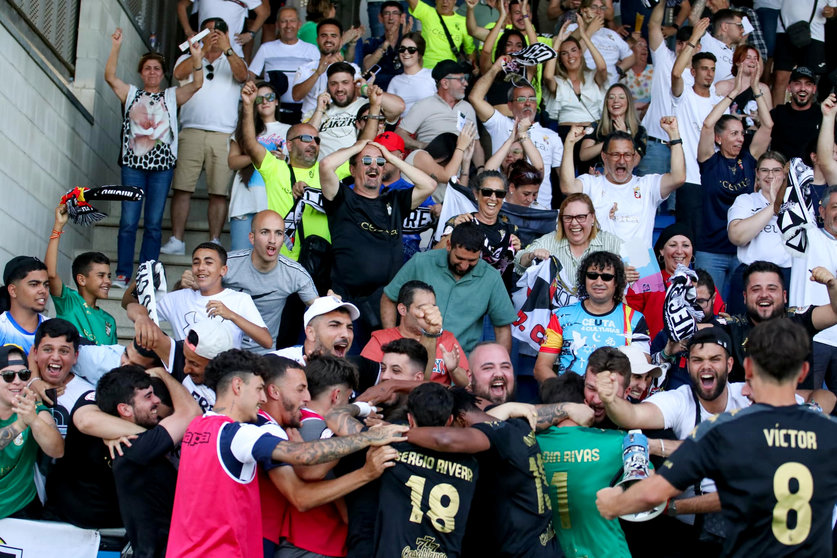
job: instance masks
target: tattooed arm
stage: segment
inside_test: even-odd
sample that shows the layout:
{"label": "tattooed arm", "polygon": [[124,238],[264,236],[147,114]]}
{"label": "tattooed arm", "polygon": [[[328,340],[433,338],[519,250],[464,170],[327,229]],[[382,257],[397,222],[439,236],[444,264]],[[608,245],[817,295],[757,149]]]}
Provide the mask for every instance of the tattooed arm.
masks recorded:
{"label": "tattooed arm", "polygon": [[585,404],[573,403],[556,403],[548,404],[536,405],[537,415],[537,423],[536,430],[543,430],[559,423],[564,420],[568,419],[582,426],[587,426],[592,423],[593,415],[593,410]]}
{"label": "tattooed arm", "polygon": [[359,406],[352,404],[332,407],[325,415],[325,419],[330,430],[338,436],[347,436],[359,433],[364,429],[364,424],[355,417],[359,416],[360,410]]}
{"label": "tattooed arm", "polygon": [[334,460],[369,446],[379,446],[406,440],[402,434],[410,429],[404,425],[388,425],[374,428],[354,435],[307,442],[280,442],[273,451],[271,456],[274,460],[296,465],[313,465]]}
{"label": "tattooed arm", "polygon": [[0,450],[2,450],[6,447],[22,432],[26,429],[26,426],[19,417],[14,423],[0,429]]}

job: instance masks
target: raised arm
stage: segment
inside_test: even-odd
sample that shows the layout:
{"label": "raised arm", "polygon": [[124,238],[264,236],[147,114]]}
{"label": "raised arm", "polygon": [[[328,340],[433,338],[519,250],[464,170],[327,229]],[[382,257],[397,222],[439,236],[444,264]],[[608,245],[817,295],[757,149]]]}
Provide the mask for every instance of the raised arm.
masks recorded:
{"label": "raised arm", "polygon": [[[498,4],[498,20],[489,32],[481,28],[488,35],[485,38],[479,54],[479,64],[480,72],[486,72],[492,64],[492,56],[497,41],[500,35],[505,28],[506,15],[505,4],[502,0]],[[472,14],[472,9],[468,11]]]}
{"label": "raised arm", "polygon": [[812,269],[810,280],[823,285],[827,288],[829,299],[829,304],[815,307],[812,314],[812,321],[815,328],[819,331],[829,328],[837,323],[837,281],[831,271],[823,267],[819,266]]}
{"label": "raised arm", "polygon": [[712,109],[705,119],[701,128],[697,154],[697,161],[704,162],[714,155],[715,151],[715,126],[719,119],[726,113],[736,96],[742,92],[741,79],[742,72],[738,71],[732,91],[729,94],[721,99]]}
{"label": "raised arm", "polygon": [[787,174],[783,168],[779,173],[771,175],[769,186],[760,190],[768,202],[767,206],[745,218],[736,219],[728,223],[728,237],[731,243],[737,246],[744,246],[754,239],[768,225],[775,214],[775,202],[779,192],[785,182]]}
{"label": "raised arm", "polygon": [[594,33],[593,29],[598,30],[603,26],[603,18],[599,13],[589,25],[585,28],[582,18],[578,18],[578,31],[581,42],[589,51],[594,61],[596,73],[595,80],[598,85],[602,86],[608,82],[608,73],[606,61],[589,37]]}
{"label": "raised arm", "polygon": [[697,44],[709,26],[710,22],[708,18],[703,18],[695,25],[691,36],[677,57],[671,71],[671,90],[674,97],[681,97],[685,86],[682,77],[683,72],[691,65],[692,56],[697,52]]}
{"label": "raised arm", "polygon": [[661,179],[660,188],[661,197],[665,198],[672,192],[681,186],[686,181],[686,171],[685,158],[682,141],[680,137],[677,120],[675,116],[663,116],[660,121],[660,125],[669,136],[670,154],[670,171],[664,174]]}
{"label": "raised arm", "polygon": [[63,282],[58,274],[57,266],[58,250],[60,241],[60,237],[68,220],[68,213],[66,204],[59,204],[55,210],[55,218],[52,232],[49,239],[45,256],[45,263],[48,272],[49,286],[50,294],[55,297],[61,296],[63,289]]}
{"label": "raised arm", "polygon": [[[56,426],[51,414],[47,411],[36,412],[36,396],[34,392],[25,386],[12,405],[12,412],[17,414],[17,422],[21,422],[23,426],[18,432],[24,431],[26,427],[30,428],[34,439],[45,454],[53,458],[63,457],[64,451],[64,441]],[[2,437],[0,437],[0,444],[2,444]]]}
{"label": "raised arm", "polygon": [[248,81],[243,87],[241,91],[242,105],[242,143],[241,147],[250,158],[256,167],[260,168],[264,159],[268,153],[265,147],[257,140],[256,136],[254,118],[254,101],[257,94],[257,89],[254,82]]}
{"label": "raised arm", "polygon": [[325,73],[331,63],[341,61],[343,57],[338,54],[322,55],[319,61],[318,66],[310,76],[301,82],[295,83],[292,87],[292,98],[297,102],[302,101],[315,85],[320,76]]}
{"label": "raised arm", "polygon": [[646,403],[633,404],[622,398],[617,396],[618,383],[622,381],[621,376],[605,371],[598,374],[596,380],[598,396],[604,405],[611,420],[619,426],[629,429],[660,429],[665,428],[664,416],[658,407],[652,403]]}
{"label": "raised arm", "polygon": [[833,156],[834,140],[835,116],[837,113],[837,96],[833,93],[821,104],[822,119],[818,137],[817,148],[817,153],[818,163],[823,173],[828,184],[837,184],[837,161],[835,161]]}
{"label": "raised arm", "polygon": [[477,116],[481,122],[485,122],[491,118],[495,111],[494,107],[486,101],[486,96],[495,79],[502,69],[504,62],[508,61],[508,56],[498,56],[497,59],[477,81],[472,89],[468,99],[475,111]]}
{"label": "raised arm", "polygon": [[[774,125],[770,111],[771,107],[768,101],[769,98],[761,88],[760,79],[764,68],[763,61],[759,58],[758,68],[756,73],[753,78],[751,88],[758,107],[759,127],[754,135],[749,148],[752,156],[757,159],[767,150],[770,144],[773,125]],[[741,74],[743,70],[739,69],[738,73]]]}
{"label": "raised arm", "polygon": [[319,172],[321,189],[326,199],[333,200],[337,195],[339,188],[339,181],[336,174],[336,169],[362,150],[368,142],[367,140],[362,140],[346,148],[340,149],[332,153],[320,161]]}
{"label": "raised arm", "polygon": [[122,39],[122,28],[116,28],[115,32],[111,36],[112,40],[112,44],[109,56],[106,63],[104,76],[106,81],[123,105],[126,101],[130,86],[116,76],[119,52],[121,47]]}
{"label": "raised arm", "polygon": [[178,0],[177,9],[178,22],[180,23],[185,35],[190,38],[196,34],[189,24],[189,16],[188,11],[192,4],[192,0]]}
{"label": "raised arm", "polygon": [[662,26],[666,4],[665,2],[659,2],[654,7],[650,15],[648,22],[648,46],[651,51],[655,51],[665,40],[662,30]]}
{"label": "raised arm", "polygon": [[181,441],[188,426],[193,419],[202,414],[200,406],[183,384],[177,380],[163,368],[148,369],[148,374],[159,379],[165,384],[170,396],[174,410],[173,414],[161,420],[159,424],[168,432],[176,445]]}
{"label": "raised arm", "polygon": [[[485,41],[487,36],[489,36],[489,31],[486,29],[478,25],[476,19],[474,12],[474,7],[478,4],[478,0],[466,0],[467,9],[466,16],[466,29],[468,34],[479,41]],[[500,9],[502,19],[500,19],[495,27],[504,27],[505,15],[501,0],[499,11]]]}
{"label": "raised arm", "polygon": [[200,43],[196,41],[190,43],[190,50],[192,67],[191,68],[193,78],[192,81],[184,85],[177,87],[176,92],[176,102],[179,107],[187,102],[202,86],[204,81],[202,52]]}
{"label": "raised arm", "polygon": [[435,190],[437,186],[437,182],[432,178],[421,170],[407,163],[402,159],[393,155],[386,147],[375,142],[370,143],[381,150],[385,159],[394,166],[400,170],[402,174],[408,178],[414,185],[412,189],[411,204],[411,208],[414,209],[421,205]]}
{"label": "raised arm", "polygon": [[581,193],[584,189],[581,181],[575,177],[575,170],[573,156],[575,144],[583,138],[584,134],[584,128],[580,126],[573,126],[567,134],[564,144],[564,149],[561,166],[559,172],[561,192],[566,195],[574,193]]}
{"label": "raised arm", "polygon": [[531,164],[540,172],[545,172],[542,156],[534,143],[531,139],[529,133],[532,123],[527,117],[516,123],[514,131],[516,138],[522,145],[524,153]]}

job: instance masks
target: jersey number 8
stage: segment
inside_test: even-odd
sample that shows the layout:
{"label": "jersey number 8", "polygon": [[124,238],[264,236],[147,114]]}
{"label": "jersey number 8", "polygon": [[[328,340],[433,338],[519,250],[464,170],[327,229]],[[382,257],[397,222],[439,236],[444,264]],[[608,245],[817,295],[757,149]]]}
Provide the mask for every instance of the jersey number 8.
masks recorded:
{"label": "jersey number 8", "polygon": [[[788,546],[800,544],[808,537],[811,528],[812,516],[810,501],[813,495],[813,478],[808,468],[803,464],[796,462],[787,462],[779,467],[774,474],[773,483],[774,495],[777,501],[773,509],[772,531],[776,539],[781,543]],[[795,526],[790,528],[791,510],[795,513]],[[791,492],[791,483],[795,479],[797,487],[795,492]]]}
{"label": "jersey number 8", "polygon": [[[453,485],[446,483],[441,483],[434,486],[428,494],[428,508],[427,515],[435,529],[442,533],[451,533],[455,528],[455,517],[460,505],[460,498],[457,490]],[[412,474],[405,484],[411,489],[411,512],[409,520],[414,523],[421,523],[424,513],[421,507],[426,479]]]}

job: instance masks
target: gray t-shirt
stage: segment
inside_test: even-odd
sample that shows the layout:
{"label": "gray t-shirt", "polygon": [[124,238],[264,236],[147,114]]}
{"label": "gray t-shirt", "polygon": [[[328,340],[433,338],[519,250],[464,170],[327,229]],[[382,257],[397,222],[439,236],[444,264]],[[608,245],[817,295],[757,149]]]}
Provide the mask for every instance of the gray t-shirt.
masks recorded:
{"label": "gray t-shirt", "polygon": [[[302,265],[282,255],[278,256],[277,265],[267,273],[260,272],[253,266],[250,258],[251,250],[242,250],[229,253],[227,262],[228,272],[223,279],[224,287],[250,294],[251,297],[275,341],[286,299],[291,293],[297,293],[304,302],[311,303],[318,295],[312,279]],[[265,355],[272,350],[263,348],[246,337],[241,348]]]}

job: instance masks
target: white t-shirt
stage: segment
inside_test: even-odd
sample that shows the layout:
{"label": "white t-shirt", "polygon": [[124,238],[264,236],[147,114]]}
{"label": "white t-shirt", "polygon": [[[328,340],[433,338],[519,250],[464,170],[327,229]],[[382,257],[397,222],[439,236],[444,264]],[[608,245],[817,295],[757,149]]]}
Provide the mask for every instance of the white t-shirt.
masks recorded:
{"label": "white t-shirt", "polygon": [[[616,68],[616,64],[620,61],[632,55],[633,53],[630,47],[618,33],[608,28],[602,28],[591,37],[592,42],[600,52],[605,61],[608,73],[608,83],[605,85],[608,87],[617,81],[619,77]],[[588,68],[595,69],[595,63],[589,49],[585,49],[584,56]],[[571,32],[577,27],[576,23],[567,28]]]}
{"label": "white t-shirt", "polygon": [[[785,0],[781,6],[780,16],[777,28],[777,33],[785,33],[785,23],[789,26],[798,21],[808,21],[814,8],[814,0]],[[824,25],[826,20],[822,13],[822,9],[826,6],[834,7],[837,6],[837,0],[818,0],[816,12],[810,24],[811,36],[813,40],[824,42]]]}
{"label": "white t-shirt", "polygon": [[[368,103],[367,98],[360,97],[345,107],[339,107],[332,102],[323,117],[319,135],[321,139],[319,155],[320,160],[337,150],[353,145],[357,139],[357,129],[355,125],[357,113],[360,107]],[[304,115],[303,120],[307,121],[314,113]]]}
{"label": "white t-shirt", "polygon": [[62,438],[66,437],[68,427],[72,419],[71,415],[75,406],[82,395],[92,390],[95,390],[95,386],[76,374],[64,387],[64,393],[57,397],[56,405],[52,410],[52,414]]}
{"label": "white t-shirt", "polygon": [[713,54],[716,58],[716,67],[714,83],[723,80],[734,78],[731,71],[733,63],[733,58],[734,50],[715,38],[711,34],[707,33],[701,38],[701,52],[708,52]]}
{"label": "white t-shirt", "polygon": [[235,41],[235,35],[242,33],[247,15],[248,11],[252,10],[261,5],[261,0],[197,0],[198,7],[199,21],[202,22],[208,18],[218,17],[224,20],[229,28],[229,36],[230,44],[234,51],[242,58],[243,54],[242,46]]}
{"label": "white t-shirt", "polygon": [[316,46],[310,43],[300,40],[293,44],[287,44],[278,39],[267,43],[263,43],[255,55],[249,67],[250,72],[258,76],[270,71],[281,71],[287,76],[289,88],[281,97],[281,101],[285,103],[295,103],[292,97],[292,87],[297,69],[312,61],[319,61],[320,53]]}
{"label": "white t-shirt", "polygon": [[[539,189],[537,201],[539,206],[546,209],[551,207],[552,188],[549,176],[551,168],[560,168],[563,154],[563,146],[559,135],[554,131],[544,128],[536,122],[529,130],[529,137],[538,150],[543,160],[544,170],[544,178]],[[499,148],[514,131],[514,120],[495,110],[492,116],[483,123],[492,140],[492,149],[496,152]]]}
{"label": "white t-shirt", "polygon": [[710,97],[702,97],[695,93],[693,87],[684,84],[684,88],[680,97],[672,97],[674,112],[677,119],[679,131],[682,139],[686,165],[686,182],[699,185],[701,181],[699,168],[697,160],[697,155],[700,133],[704,121],[713,108],[722,99],[715,94],[714,85],[710,88]]}
{"label": "white t-shirt", "polygon": [[[210,131],[222,132],[231,134],[236,130],[241,84],[235,80],[227,57],[223,54],[211,62],[204,58],[203,63],[204,78],[202,87],[185,103],[180,107],[180,129],[193,128]],[[180,81],[180,85],[190,84],[194,76],[190,71],[188,79]],[[184,60],[190,58],[190,54],[186,54],[177,59],[176,67]],[[207,65],[213,65],[213,79],[207,79],[209,72]],[[187,64],[193,64],[189,60]]]}
{"label": "white t-shirt", "polygon": [[[317,80],[315,84],[303,100],[302,112],[305,114],[314,111],[317,105],[317,97],[327,90],[327,85],[328,79],[326,70]],[[297,70],[291,84],[291,88],[295,85],[304,82],[315,73],[319,65],[320,55],[318,51],[317,59],[302,65]],[[355,64],[351,62],[351,66],[355,69],[355,73],[354,77],[357,78],[361,76],[361,69]]]}
{"label": "white t-shirt", "polygon": [[279,356],[291,359],[304,366],[306,362],[304,354],[304,345],[297,345],[277,350],[270,353]]}
{"label": "white t-shirt", "polygon": [[601,87],[595,82],[595,70],[584,71],[584,82],[581,86],[580,93],[580,99],[576,95],[570,80],[556,76],[556,94],[548,96],[546,103],[546,110],[550,117],[560,123],[575,122],[595,122],[601,118],[604,101],[604,96],[607,86]]}
{"label": "white t-shirt", "polygon": [[432,71],[427,68],[422,68],[419,72],[413,75],[402,74],[394,76],[388,85],[387,92],[400,97],[404,100],[405,106],[404,115],[408,112],[417,101],[431,96],[437,93],[436,81],[432,78]]}
{"label": "white t-shirt", "polygon": [[[676,59],[675,54],[666,46],[665,42],[661,42],[657,49],[651,52],[654,70],[652,75],[651,94],[651,99],[645,115],[642,120],[642,124],[646,129],[648,136],[656,138],[668,142],[668,134],[660,127],[660,119],[665,116],[670,116],[674,114],[674,109],[672,105],[671,84],[671,71]],[[694,82],[689,65],[681,74],[686,88],[691,88]]]}
{"label": "white t-shirt", "polygon": [[476,114],[471,104],[464,100],[460,100],[452,107],[436,93],[415,103],[410,111],[404,115],[399,126],[410,134],[415,134],[418,141],[423,142],[429,142],[442,133],[452,133],[459,135],[458,123],[462,114],[466,120],[477,124]]}
{"label": "white t-shirt", "polygon": [[223,326],[228,328],[232,336],[235,348],[240,348],[244,337],[244,332],[231,321],[216,317],[208,318],[206,304],[214,299],[221,302],[231,310],[257,326],[262,327],[266,326],[250,295],[230,289],[224,289],[216,295],[204,296],[199,291],[190,289],[182,289],[167,294],[158,303],[158,313],[161,319],[169,322],[172,327],[172,337],[177,341],[184,339],[191,325],[198,321],[210,319],[215,320]]}
{"label": "white t-shirt", "polygon": [[[792,262],[790,254],[782,248],[783,244],[781,231],[779,230],[777,217],[774,215],[769,222],[749,243],[737,247],[737,256],[740,262],[747,265],[759,260],[770,261],[781,267],[790,267]],[[770,205],[761,192],[756,192],[738,196],[728,211],[727,216],[728,225],[734,221],[750,217]]]}
{"label": "white t-shirt", "polygon": [[[820,305],[829,304],[829,299],[827,287],[810,280],[810,270],[817,266],[823,266],[832,273],[837,273],[837,240],[821,228],[808,229],[809,247],[805,257],[793,258],[790,284],[788,296],[790,306]],[[832,326],[813,336],[815,341],[837,347],[837,326]],[[778,243],[775,250],[782,249]]]}
{"label": "white t-shirt", "polygon": [[[623,247],[627,244],[651,247],[656,208],[663,200],[660,189],[662,175],[652,174],[641,177],[633,176],[629,182],[619,185],[610,182],[602,175],[581,174],[578,178],[582,183],[584,193],[591,197],[598,222],[602,229],[615,235],[623,241]],[[618,207],[612,219],[610,214],[615,202]]]}

